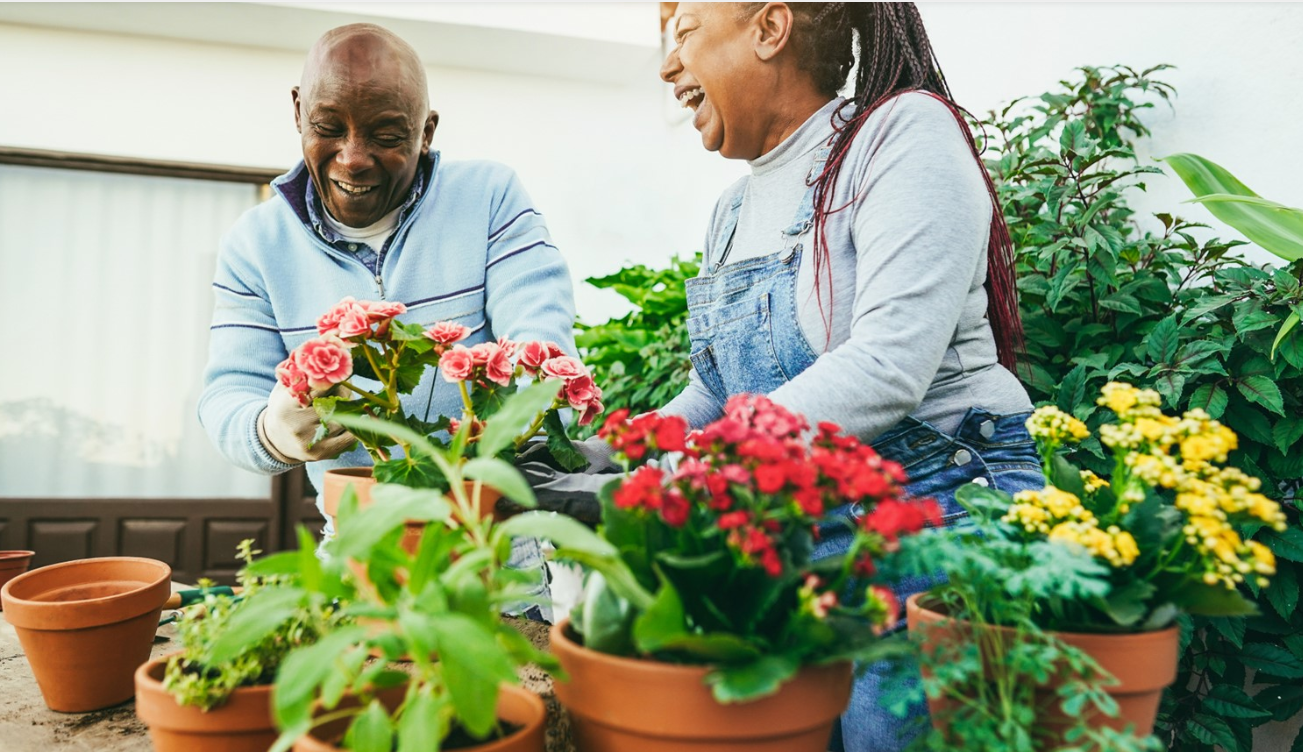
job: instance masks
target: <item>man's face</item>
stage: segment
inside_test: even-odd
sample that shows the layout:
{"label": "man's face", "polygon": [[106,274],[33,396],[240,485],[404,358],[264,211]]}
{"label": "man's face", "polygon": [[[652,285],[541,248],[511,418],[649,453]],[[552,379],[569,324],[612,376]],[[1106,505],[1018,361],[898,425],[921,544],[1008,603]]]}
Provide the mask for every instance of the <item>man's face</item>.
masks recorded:
{"label": "man's face", "polygon": [[421,156],[428,152],[437,119],[433,112],[423,112],[424,92],[416,91],[410,76],[404,76],[398,61],[374,50],[336,49],[320,69],[315,80],[301,91],[297,86],[293,91],[296,123],[302,137],[304,161],[326,209],[338,222],[351,227],[369,227],[404,202],[413,181]]}

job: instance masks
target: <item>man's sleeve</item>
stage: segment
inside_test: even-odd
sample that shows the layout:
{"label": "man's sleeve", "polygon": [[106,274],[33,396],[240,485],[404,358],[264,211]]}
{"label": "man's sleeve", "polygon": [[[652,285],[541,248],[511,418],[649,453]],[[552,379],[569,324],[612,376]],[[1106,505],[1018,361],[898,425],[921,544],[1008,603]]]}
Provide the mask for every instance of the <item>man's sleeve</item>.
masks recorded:
{"label": "man's sleeve", "polygon": [[229,234],[223,241],[213,285],[215,304],[210,334],[209,361],[204,374],[204,387],[198,403],[199,419],[219,451],[236,466],[253,472],[275,474],[290,470],[293,466],[279,461],[269,454],[258,438],[257,421],[275,384],[275,368],[287,355],[267,294],[255,275],[242,267]]}
{"label": "man's sleeve", "polygon": [[567,267],[559,251],[552,243],[542,215],[533,204],[513,171],[502,193],[497,196],[490,221],[486,268],[486,312],[492,334],[496,337],[505,336],[513,340],[539,340],[555,342],[570,355],[578,354],[574,340],[575,311],[572,285]]}

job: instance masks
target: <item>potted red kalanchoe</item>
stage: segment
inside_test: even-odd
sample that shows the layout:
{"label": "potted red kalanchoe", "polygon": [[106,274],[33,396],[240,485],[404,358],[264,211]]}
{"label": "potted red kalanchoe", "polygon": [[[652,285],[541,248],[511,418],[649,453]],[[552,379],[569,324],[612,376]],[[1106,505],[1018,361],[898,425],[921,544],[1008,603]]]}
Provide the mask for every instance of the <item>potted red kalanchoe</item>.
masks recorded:
{"label": "potted red kalanchoe", "polygon": [[[304,405],[313,405],[323,421],[317,439],[324,437],[332,420],[348,415],[378,418],[411,429],[441,447],[450,447],[451,439],[465,424],[463,451],[470,450],[521,379],[564,383],[551,405],[511,428],[517,435],[500,453],[506,459],[542,430],[546,432],[547,447],[561,466],[574,471],[585,463],[569,441],[558,410],[569,407],[578,413],[579,424],[588,424],[603,410],[601,392],[582,362],[565,354],[556,343],[535,341],[513,342],[505,338],[467,346],[461,342],[472,334],[467,326],[446,320],[427,327],[398,320],[407,308],[398,302],[359,301],[347,296],[317,321],[318,336],[299,345],[276,369],[277,379]],[[372,481],[421,488],[442,488],[446,485],[439,468],[420,453],[413,453],[410,443],[380,432],[356,429],[353,433],[372,458],[375,468],[328,470],[325,485],[327,511],[331,514],[345,485],[354,484],[366,504],[365,486]],[[428,369],[438,369],[443,380],[458,386],[462,400],[461,416],[412,415],[405,410],[400,396],[412,394]]]}
{"label": "potted red kalanchoe", "polygon": [[[810,431],[807,421],[762,396],[738,396],[729,401],[721,419],[691,434],[680,417],[647,414],[631,419],[624,410],[611,414],[600,433],[626,464],[626,474],[602,490],[603,524],[599,532],[609,551],[576,551],[563,542],[556,556],[573,558],[593,568],[583,603],[552,632],[552,647],[571,680],[557,685],[557,695],[571,710],[577,742],[582,749],[658,749],[671,743],[699,749],[757,749],[824,749],[833,720],[844,710],[851,688],[851,661],[887,657],[893,644],[879,634],[897,621],[899,606],[891,590],[873,582],[882,560],[899,547],[899,538],[940,520],[936,503],[905,499],[903,469],[827,422]],[[841,517],[854,536],[846,553],[814,561],[819,524],[832,509],[856,504],[864,515]]]}

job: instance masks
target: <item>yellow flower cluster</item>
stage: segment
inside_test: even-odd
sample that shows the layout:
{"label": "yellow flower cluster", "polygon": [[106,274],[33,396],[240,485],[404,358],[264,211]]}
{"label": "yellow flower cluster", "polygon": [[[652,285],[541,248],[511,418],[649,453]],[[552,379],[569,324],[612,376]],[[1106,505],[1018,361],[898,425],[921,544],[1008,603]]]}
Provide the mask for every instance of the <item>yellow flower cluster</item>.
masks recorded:
{"label": "yellow flower cluster", "polygon": [[1014,502],[1002,518],[1003,522],[1019,525],[1030,533],[1049,534],[1052,526],[1063,521],[1094,523],[1094,515],[1083,506],[1080,500],[1076,495],[1059,489],[1052,485],[1048,485],[1041,490],[1026,490],[1015,493]]}
{"label": "yellow flower cluster", "polygon": [[1115,567],[1122,567],[1132,564],[1139,555],[1139,549],[1133,536],[1115,525],[1102,530],[1093,520],[1088,522],[1068,521],[1057,524],[1048,534],[1048,540],[1074,543],[1083,547],[1094,556],[1102,558]]}
{"label": "yellow flower cluster", "polygon": [[1108,481],[1100,477],[1090,470],[1082,470],[1080,473],[1086,492],[1091,493],[1110,485]]}
{"label": "yellow flower cluster", "polygon": [[1025,424],[1032,437],[1050,445],[1057,446],[1064,442],[1079,442],[1089,436],[1089,430],[1083,422],[1053,406],[1044,406],[1036,409]]}
{"label": "yellow flower cluster", "polygon": [[1156,391],[1148,389],[1139,389],[1129,384],[1118,382],[1110,382],[1101,389],[1101,397],[1097,400],[1097,404],[1108,408],[1120,417],[1129,415],[1154,417],[1162,415],[1160,409],[1161,397]]}

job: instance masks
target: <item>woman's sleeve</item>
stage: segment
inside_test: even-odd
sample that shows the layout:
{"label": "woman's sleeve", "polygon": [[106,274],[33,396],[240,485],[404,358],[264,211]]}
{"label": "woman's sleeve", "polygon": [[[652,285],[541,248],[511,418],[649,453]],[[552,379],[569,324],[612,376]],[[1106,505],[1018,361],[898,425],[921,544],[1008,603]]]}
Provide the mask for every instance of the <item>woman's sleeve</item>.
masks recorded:
{"label": "woman's sleeve", "polygon": [[867,165],[851,218],[856,258],[854,303],[849,339],[818,358],[810,368],[770,394],[775,401],[806,416],[812,425],[826,419],[869,441],[915,410],[924,398],[953,339],[970,289],[982,283],[974,278],[986,253],[992,208],[982,175],[954,116],[943,104],[923,94],[908,94],[889,104],[880,128],[864,127],[846,159]]}

